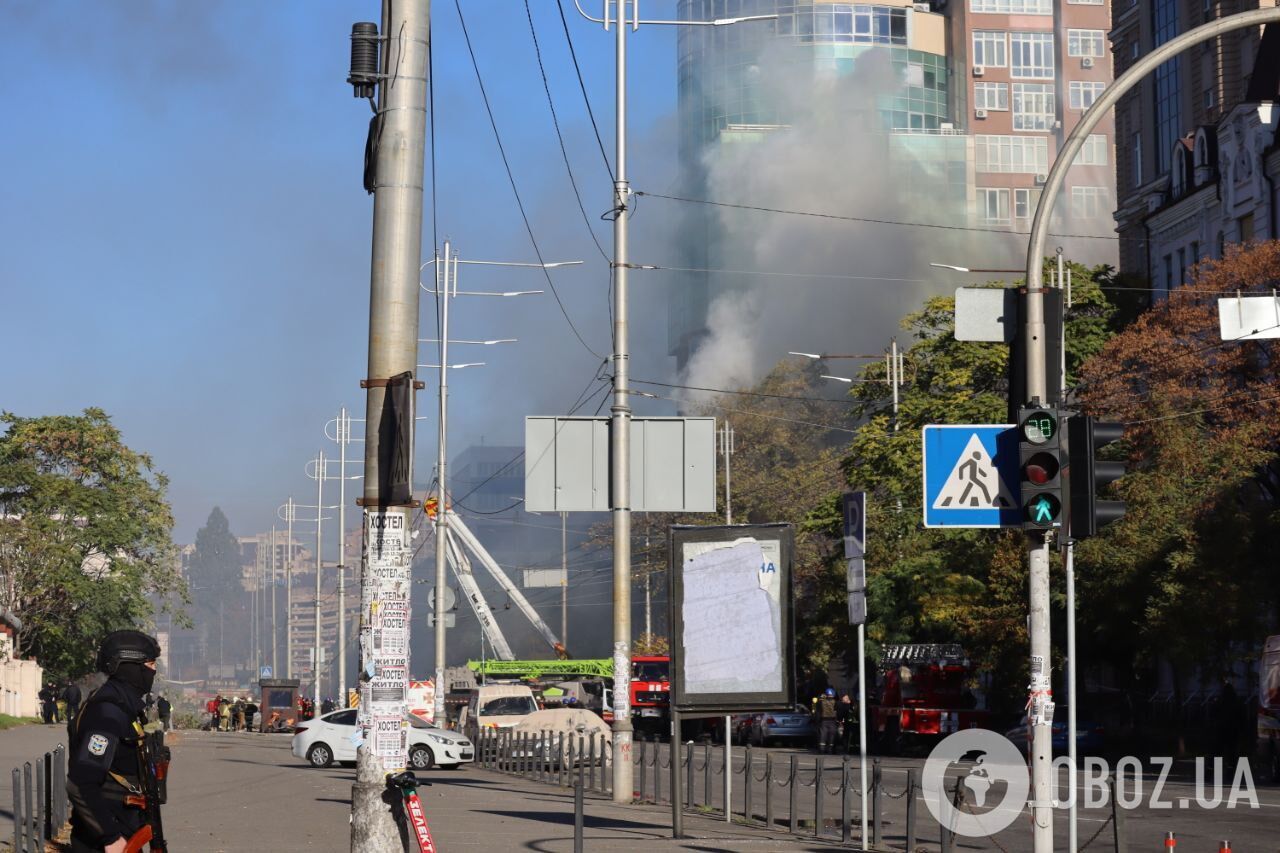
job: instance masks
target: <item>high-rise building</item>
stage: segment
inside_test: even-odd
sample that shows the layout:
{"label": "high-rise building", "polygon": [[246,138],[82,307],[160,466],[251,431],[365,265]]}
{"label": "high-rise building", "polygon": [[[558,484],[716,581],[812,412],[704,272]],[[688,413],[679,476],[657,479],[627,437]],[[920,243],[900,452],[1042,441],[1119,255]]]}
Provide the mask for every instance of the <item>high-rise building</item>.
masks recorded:
{"label": "high-rise building", "polygon": [[[833,184],[854,189],[867,178],[890,176],[891,198],[863,199],[865,216],[905,204],[917,219],[927,209],[932,222],[998,230],[1027,231],[1049,168],[1065,138],[1113,75],[1106,34],[1110,23],[1110,0],[891,0],[862,4],[821,0],[680,0],[679,18],[689,21],[776,13],[776,20],[715,27],[681,26],[678,34],[680,145],[683,191],[697,198],[751,204],[748,198],[717,199],[711,163],[733,161],[734,151],[793,125],[799,115],[807,121],[806,134],[834,124],[848,137],[848,146],[821,146]],[[702,342],[714,297],[743,285],[714,271],[735,268],[734,246],[726,246],[722,210],[687,210],[679,228],[687,276],[670,289],[668,349],[682,367]],[[1115,193],[1113,124],[1108,117],[1090,137],[1072,169],[1054,219],[1055,233],[1111,237]],[[1113,243],[1090,240],[1088,258],[1114,261]],[[813,148],[798,134],[793,157],[814,157]],[[749,187],[754,176],[743,173],[740,184]]]}
{"label": "high-rise building", "polygon": [[[1028,230],[1050,167],[1067,135],[1111,80],[1113,63],[1106,34],[1111,22],[1109,0],[959,0],[948,7],[954,73],[955,121],[973,136],[975,161],[975,224],[990,227],[1009,226],[1019,231]],[[1066,233],[1110,235],[1114,197],[1114,120],[1109,115],[1094,130],[1068,174],[1056,213],[1055,229]]]}
{"label": "high-rise building", "polygon": [[[1225,34],[1166,62],[1121,100],[1116,108],[1118,208],[1116,214],[1121,271],[1147,278],[1157,295],[1184,283],[1189,268],[1201,259],[1222,257],[1226,244],[1277,237],[1276,208],[1280,201],[1275,182],[1280,173],[1276,102],[1280,92],[1280,33],[1273,24],[1265,37],[1255,28]],[[1116,0],[1111,38],[1118,74],[1155,47],[1210,20],[1265,5],[1257,0]]]}

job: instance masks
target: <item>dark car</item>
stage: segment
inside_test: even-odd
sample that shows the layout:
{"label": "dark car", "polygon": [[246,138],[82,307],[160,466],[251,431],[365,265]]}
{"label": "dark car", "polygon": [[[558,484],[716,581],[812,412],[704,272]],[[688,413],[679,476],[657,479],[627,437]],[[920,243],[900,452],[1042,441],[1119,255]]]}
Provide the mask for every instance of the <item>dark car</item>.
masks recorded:
{"label": "dark car", "polygon": [[[1077,720],[1076,745],[1078,755],[1098,755],[1102,753],[1105,743],[1103,727],[1095,722],[1084,719]],[[1052,749],[1055,754],[1067,755],[1068,751],[1068,721],[1066,708],[1060,706],[1055,709],[1052,727]],[[1028,730],[1025,721],[1007,731],[1005,735],[1025,754],[1028,752]]]}
{"label": "dark car", "polygon": [[755,715],[751,724],[749,740],[753,745],[764,746],[780,742],[809,745],[815,742],[817,733],[809,709],[802,705],[797,704],[789,711],[764,713]]}

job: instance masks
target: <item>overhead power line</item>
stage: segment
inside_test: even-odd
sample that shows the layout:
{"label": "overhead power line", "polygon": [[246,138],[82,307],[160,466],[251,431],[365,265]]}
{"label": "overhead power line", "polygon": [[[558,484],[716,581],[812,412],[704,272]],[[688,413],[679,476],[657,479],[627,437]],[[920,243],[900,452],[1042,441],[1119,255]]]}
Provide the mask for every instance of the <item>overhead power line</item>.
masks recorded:
{"label": "overhead power line", "polygon": [[567,22],[562,0],[557,0],[557,5],[566,41],[577,77],[587,114],[591,124],[597,141],[604,166],[609,175],[611,182],[615,181],[614,173],[603,143],[599,128],[593,113],[574,45]]}
{"label": "overhead power line", "polygon": [[520,195],[509,160],[506,153],[472,44],[461,7],[460,0],[455,0],[455,7],[461,26],[465,42],[494,136],[518,208],[526,231],[547,283],[565,319],[573,333],[583,347],[597,359],[604,359],[586,341],[574,323],[555,285],[549,270],[545,266],[545,262]]}

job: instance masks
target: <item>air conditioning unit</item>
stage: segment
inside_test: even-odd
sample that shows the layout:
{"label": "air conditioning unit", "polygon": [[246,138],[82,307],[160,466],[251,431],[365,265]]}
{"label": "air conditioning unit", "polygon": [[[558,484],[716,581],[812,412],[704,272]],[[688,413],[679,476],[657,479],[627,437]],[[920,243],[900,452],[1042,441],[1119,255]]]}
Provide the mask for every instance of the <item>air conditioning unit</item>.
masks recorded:
{"label": "air conditioning unit", "polygon": [[1091,69],[1094,67],[1095,59],[1092,57],[1083,57],[1081,60],[1081,67],[1085,69]]}
{"label": "air conditioning unit", "polygon": [[1043,185],[1047,183],[1048,175],[1043,173],[1035,175],[1035,183],[1038,185]]}
{"label": "air conditioning unit", "polygon": [[1059,120],[1054,120],[1052,127],[1055,130],[1060,130],[1062,127],[1062,122]]}
{"label": "air conditioning unit", "polygon": [[987,119],[987,110],[982,108],[976,108],[975,111],[975,119]]}
{"label": "air conditioning unit", "polygon": [[927,2],[917,2],[913,4],[915,12],[932,12],[931,4]]}
{"label": "air conditioning unit", "polygon": [[983,77],[985,74],[985,68],[982,66],[974,66],[973,71],[973,77]]}

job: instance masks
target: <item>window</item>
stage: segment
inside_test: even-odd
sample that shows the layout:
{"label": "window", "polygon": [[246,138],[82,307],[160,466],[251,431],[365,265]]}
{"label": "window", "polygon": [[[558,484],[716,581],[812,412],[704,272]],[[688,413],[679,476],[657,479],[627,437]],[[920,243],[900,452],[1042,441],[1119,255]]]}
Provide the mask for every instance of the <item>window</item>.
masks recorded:
{"label": "window", "polygon": [[[1155,103],[1156,157],[1157,173],[1162,174],[1169,170],[1173,144],[1181,135],[1180,98],[1180,85],[1178,75],[1178,58],[1174,57],[1160,66],[1155,70]],[[1176,0],[1153,0],[1154,46],[1158,47],[1178,35],[1178,6]]]}
{"label": "window", "polygon": [[1051,79],[1054,77],[1053,34],[1040,32],[1018,32],[1010,34],[1010,62],[1013,78]]}
{"label": "window", "polygon": [[1006,34],[1002,32],[984,31],[973,31],[973,65],[987,67],[1005,67],[1007,63],[1006,45],[1007,41]]}
{"label": "window", "polygon": [[1073,166],[1104,166],[1108,164],[1108,149],[1106,136],[1099,134],[1091,134],[1087,138],[1079,153],[1073,162]]}
{"label": "window", "polygon": [[1132,135],[1131,147],[1132,167],[1131,171],[1132,177],[1132,186],[1136,187],[1141,186],[1144,181],[1142,151],[1142,142],[1140,133],[1136,133]]}
{"label": "window", "polygon": [[1019,219],[1030,219],[1034,214],[1040,199],[1042,191],[1038,189],[1023,188],[1014,190],[1014,216]]}
{"label": "window", "polygon": [[1171,255],[1166,255],[1163,257],[1165,286],[1165,291],[1172,291],[1173,287],[1173,264]]}
{"label": "window", "polygon": [[1104,56],[1104,33],[1100,30],[1068,29],[1068,55],[1072,57],[1091,57],[1100,58]]}
{"label": "window", "polygon": [[1177,251],[1179,274],[1179,278],[1178,280],[1180,285],[1186,283],[1186,252],[1185,248],[1179,248]]}
{"label": "window", "polygon": [[1098,217],[1102,212],[1102,202],[1105,191],[1103,187],[1083,186],[1076,186],[1071,188],[1071,206],[1073,219],[1089,219]]}
{"label": "window", "polygon": [[1203,96],[1204,108],[1207,110],[1211,110],[1215,108],[1217,100],[1216,99],[1216,89],[1210,88],[1205,90]]}
{"label": "window", "polygon": [[1104,5],[1105,0],[1067,0],[1068,3],[1072,5]]}
{"label": "window", "polygon": [[977,13],[1048,15],[1052,14],[1052,3],[1048,0],[970,0],[970,12]]}
{"label": "window", "polygon": [[1104,82],[1070,81],[1069,86],[1069,109],[1082,111],[1088,109],[1102,93],[1105,87]]}
{"label": "window", "polygon": [[974,84],[974,108],[979,109],[1008,111],[1009,107],[1008,98],[1008,83],[988,83],[980,82]]}
{"label": "window", "polygon": [[1193,241],[1190,245],[1190,260],[1193,265],[1200,260],[1200,245],[1198,241]]}
{"label": "window", "polygon": [[1048,139],[1044,137],[978,135],[974,137],[977,172],[1044,174],[1048,172]]}
{"label": "window", "polygon": [[1052,84],[1013,83],[1013,130],[1046,131],[1051,129],[1055,121],[1054,92]]}
{"label": "window", "polygon": [[1009,190],[1004,188],[977,188],[977,199],[979,207],[979,219],[983,224],[994,225],[1005,225],[1010,224],[1009,207]]}

